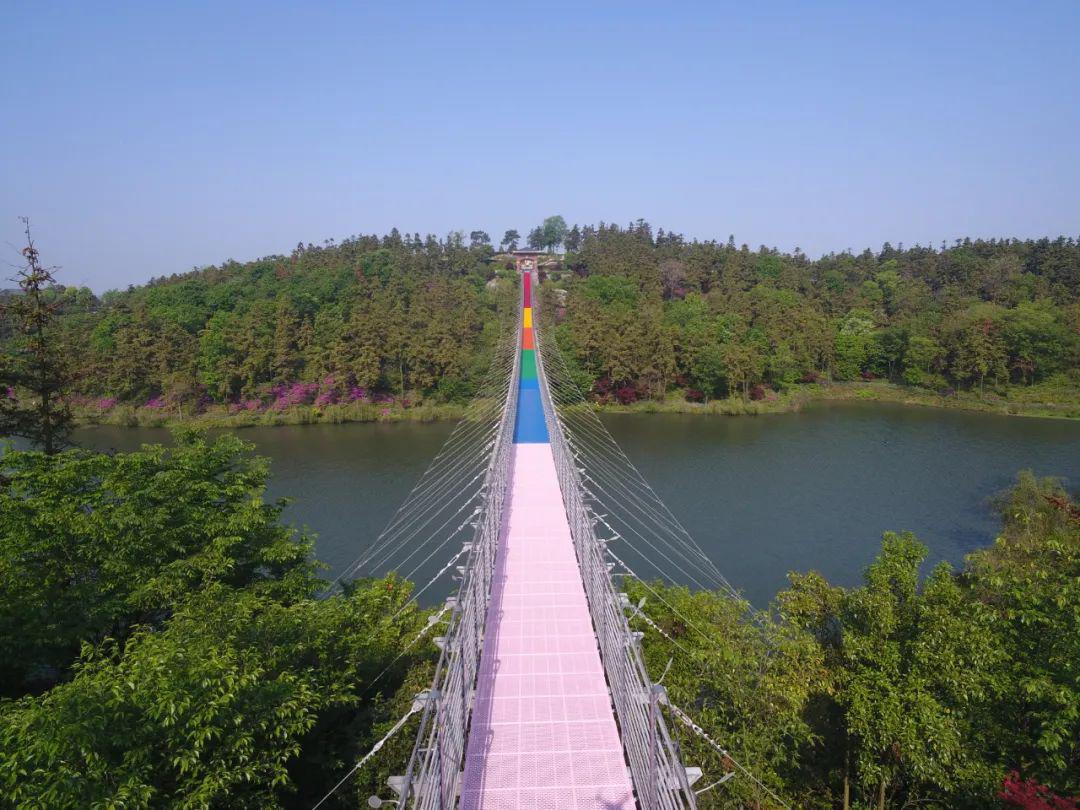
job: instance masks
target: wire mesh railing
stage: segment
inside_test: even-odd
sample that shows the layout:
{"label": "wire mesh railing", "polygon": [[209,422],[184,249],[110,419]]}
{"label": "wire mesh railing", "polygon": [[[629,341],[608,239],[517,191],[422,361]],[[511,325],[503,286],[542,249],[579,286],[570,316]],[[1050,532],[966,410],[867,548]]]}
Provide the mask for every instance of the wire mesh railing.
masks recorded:
{"label": "wire mesh railing", "polygon": [[534,322],[541,391],[555,464],[592,619],[639,807],[645,810],[668,810],[697,807],[688,772],[682,763],[677,742],[670,733],[660,709],[664,696],[663,686],[651,682],[640,646],[641,634],[630,629],[625,610],[629,606],[626,596],[616,589],[605,551],[605,540],[598,535],[597,528],[604,521],[586,501],[581,469],[572,450],[564,417],[567,404],[557,402],[552,394],[549,376],[560,360],[557,345],[547,342],[538,318]]}
{"label": "wire mesh railing", "polygon": [[[695,795],[677,743],[667,726],[660,707],[667,701],[663,688],[650,680],[640,646],[641,634],[631,630],[626,616],[627,598],[615,588],[605,543],[597,527],[615,531],[590,501],[589,480],[576,459],[574,444],[591,440],[566,417],[585,400],[576,401],[566,390],[577,390],[568,380],[557,345],[547,343],[538,319],[534,323],[541,393],[555,464],[575,550],[637,800],[642,810],[677,810],[696,807]],[[502,364],[509,372],[499,388],[504,397],[497,426],[490,408],[483,471],[477,504],[466,526],[473,531],[465,547],[456,596],[448,600],[449,620],[445,636],[436,640],[441,650],[430,689],[419,695],[420,729],[404,776],[391,782],[404,805],[425,810],[446,810],[456,807],[477,676],[479,670],[499,536],[511,472],[513,433],[518,391],[520,322],[513,343],[513,359]],[[414,501],[418,509],[435,499],[421,492]],[[560,390],[553,395],[550,377],[556,372]],[[397,545],[399,538],[390,534],[385,546]],[[432,490],[442,501],[443,490]],[[683,548],[690,557],[697,549]],[[438,484],[446,474],[432,479]]]}
{"label": "wire mesh railing", "polygon": [[436,639],[440,653],[431,687],[418,698],[423,704],[418,735],[405,773],[399,783],[392,783],[404,804],[425,810],[443,810],[456,806],[474,692],[484,640],[485,622],[491,591],[497,546],[511,471],[514,416],[516,410],[520,331],[510,348],[514,356],[502,389],[503,405],[499,422],[488,448],[488,463],[484,470],[479,501],[469,525],[472,530],[462,563],[458,568],[459,587],[455,596],[448,600],[449,619],[445,635]]}

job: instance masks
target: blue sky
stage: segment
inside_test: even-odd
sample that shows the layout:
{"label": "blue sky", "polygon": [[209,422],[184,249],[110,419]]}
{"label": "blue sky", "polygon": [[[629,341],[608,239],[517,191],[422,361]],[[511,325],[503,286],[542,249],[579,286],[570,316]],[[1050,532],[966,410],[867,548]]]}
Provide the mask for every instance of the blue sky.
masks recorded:
{"label": "blue sky", "polygon": [[30,215],[45,261],[62,266],[61,280],[102,290],[225,260],[286,252],[298,243],[398,228],[425,233],[482,228],[497,237],[509,226],[524,231],[552,212],[574,222],[647,220],[689,235],[819,253],[896,242],[934,244],[961,236],[1080,235],[1080,2],[1022,3],[709,2],[687,3],[8,3],[0,13],[0,101],[7,117],[0,134],[0,260],[16,263],[20,215]]}

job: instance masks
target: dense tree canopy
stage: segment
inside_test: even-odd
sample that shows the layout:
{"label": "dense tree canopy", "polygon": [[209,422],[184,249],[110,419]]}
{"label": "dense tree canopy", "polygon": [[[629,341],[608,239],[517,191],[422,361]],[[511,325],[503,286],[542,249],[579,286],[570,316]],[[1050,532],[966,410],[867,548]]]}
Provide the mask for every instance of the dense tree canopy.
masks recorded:
{"label": "dense tree canopy", "polygon": [[799,251],[789,254],[726,243],[688,241],[639,221],[626,228],[610,225],[572,229],[576,250],[565,259],[569,271],[552,284],[569,292],[559,339],[600,398],[659,398],[675,388],[696,400],[791,388],[802,382],[880,378],[941,391],[951,388],[997,389],[1056,381],[1076,388],[1080,381],[1080,245],[1073,239],[962,241],[938,249],[885,247],[879,252],[831,254],[812,261]]}
{"label": "dense tree canopy", "polygon": [[487,368],[489,351],[499,332],[497,305],[503,286],[489,285],[497,271],[488,234],[474,230],[468,243],[457,232],[442,240],[393,233],[384,237],[356,237],[337,244],[299,246],[290,256],[274,256],[243,264],[234,262],[152,281],[145,286],[104,294],[100,300],[62,288],[53,291],[60,308],[58,344],[74,372],[70,401],[77,405],[100,405],[104,410],[119,402],[185,416],[216,402],[240,409],[278,409],[296,405],[372,402],[463,401]]}
{"label": "dense tree canopy", "polygon": [[78,656],[82,645],[109,637],[122,641],[133,627],[153,622],[193,592],[215,583],[285,599],[308,593],[316,580],[310,559],[310,538],[296,537],[278,522],[280,505],[265,504],[253,497],[262,491],[267,475],[267,463],[247,455],[248,447],[233,436],[210,443],[197,434],[180,434],[173,449],[153,446],[136,453],[110,455],[74,450],[53,457],[35,453],[8,453],[4,458],[4,485],[0,493],[0,639],[0,693],[13,696],[60,677]]}
{"label": "dense tree canopy", "polygon": [[[1008,806],[1051,808],[1076,806],[1051,796],[1080,796],[1080,511],[1056,481],[1022,473],[1016,486],[999,501],[1004,530],[992,547],[971,554],[960,573],[943,564],[921,580],[919,571],[927,550],[913,536],[886,534],[880,558],[867,569],[863,586],[849,589],[833,586],[817,573],[791,574],[791,589],[779,593],[773,614],[748,624],[744,607],[719,594],[653,585],[631,584],[631,599],[645,598],[644,611],[668,636],[641,624],[651,673],[661,673],[673,702],[691,710],[700,723],[767,786],[800,808],[883,807],[979,808],[997,806],[999,793],[1016,798]],[[701,807],[770,806],[768,795],[751,780],[738,777],[701,799]],[[734,766],[693,736],[684,739],[685,759],[717,775]],[[1042,804],[1021,802],[1027,794],[1048,797]]]}
{"label": "dense tree canopy", "polygon": [[[311,539],[279,523],[281,505],[263,502],[268,466],[233,436],[209,442],[197,434],[180,434],[173,449],[152,446],[127,454],[8,452],[4,457],[0,504],[0,635],[3,696],[0,701],[0,803],[21,807],[310,807],[385,730],[429,678],[428,653],[400,653],[423,624],[423,612],[406,605],[411,588],[394,580],[358,583],[342,594],[316,600],[322,585],[311,557]],[[338,798],[335,807],[358,806],[357,791],[373,792],[389,775],[379,762]],[[400,767],[403,739],[385,768]]]}
{"label": "dense tree canopy", "polygon": [[[818,258],[713,241],[690,241],[640,220],[628,226],[568,226],[554,215],[528,233],[531,248],[569,251],[550,271],[545,310],[559,315],[558,336],[583,384],[602,402],[667,397],[677,392],[692,402],[734,396],[757,399],[817,382],[880,379],[939,393],[1038,390],[1045,399],[1080,389],[1080,245],[1074,240],[961,240],[949,245],[831,254]],[[498,305],[513,287],[495,281],[512,266],[494,253],[488,232],[452,233],[443,240],[394,232],[384,237],[362,236],[320,246],[301,245],[290,255],[211,267],[96,298],[87,290],[54,289],[62,353],[74,375],[65,403],[106,409],[121,402],[183,417],[214,404],[236,411],[276,411],[295,405],[323,406],[357,402],[459,402],[468,398],[487,365],[488,352],[499,330]],[[513,250],[521,237],[513,228],[504,234],[500,246]],[[2,325],[8,348],[15,346],[11,321]]]}

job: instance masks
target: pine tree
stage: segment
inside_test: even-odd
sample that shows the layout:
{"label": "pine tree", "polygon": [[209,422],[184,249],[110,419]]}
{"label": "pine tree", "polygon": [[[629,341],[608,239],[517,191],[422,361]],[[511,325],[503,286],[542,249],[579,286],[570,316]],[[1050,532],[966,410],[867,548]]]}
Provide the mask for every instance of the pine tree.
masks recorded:
{"label": "pine tree", "polygon": [[278,299],[274,333],[272,369],[275,381],[281,383],[296,381],[301,361],[298,349],[299,331],[299,320],[288,298],[283,295]]}
{"label": "pine tree", "polygon": [[11,296],[1,309],[8,328],[14,335],[0,371],[0,383],[7,389],[0,393],[0,435],[26,437],[48,454],[57,453],[67,444],[73,425],[69,407],[62,397],[69,381],[69,371],[53,328],[56,306],[52,293],[56,283],[50,269],[43,267],[31,234],[29,220],[22,218],[27,244],[22,253],[25,263],[16,278],[21,294]]}

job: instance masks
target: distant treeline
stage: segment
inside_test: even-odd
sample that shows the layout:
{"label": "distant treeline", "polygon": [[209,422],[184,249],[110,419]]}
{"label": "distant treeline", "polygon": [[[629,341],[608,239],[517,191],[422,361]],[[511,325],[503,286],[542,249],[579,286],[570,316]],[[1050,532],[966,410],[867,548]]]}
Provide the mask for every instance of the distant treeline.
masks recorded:
{"label": "distant treeline", "polygon": [[246,408],[383,399],[407,400],[410,396],[442,401],[466,400],[488,365],[488,351],[498,334],[496,286],[487,284],[496,275],[489,243],[466,244],[456,233],[444,240],[393,233],[384,237],[362,236],[321,246],[299,245],[289,256],[273,256],[246,263],[229,262],[95,297],[88,289],[61,289],[62,315],[57,319],[59,335],[72,366],[72,396],[110,407],[118,402],[155,408],[228,402]]}
{"label": "distant treeline", "polygon": [[902,248],[887,244],[878,252],[830,254],[813,261],[798,250],[791,254],[718,242],[689,241],[640,221],[628,227],[605,225],[570,230],[578,251],[567,255],[567,276],[556,280],[569,294],[549,292],[548,305],[566,313],[558,335],[582,372],[581,381],[599,397],[626,401],[660,397],[677,387],[691,400],[733,395],[754,396],[808,382],[880,378],[939,390],[1030,385],[1048,381],[1076,385],[1080,354],[1080,245],[1074,240],[960,240],[951,246]]}
{"label": "distant treeline", "polygon": [[[884,246],[879,252],[829,254],[813,261],[804,254],[712,241],[691,241],[643,222],[567,228],[554,216],[544,226],[567,252],[542,263],[548,311],[558,316],[558,336],[585,388],[601,401],[659,399],[679,393],[690,401],[732,396],[757,399],[807,383],[878,378],[941,392],[964,389],[993,392],[1042,384],[1048,398],[1080,384],[1080,244],[1072,238],[1029,240],[962,240],[941,248]],[[482,230],[439,239],[392,232],[384,237],[360,236],[245,263],[230,262],[96,297],[87,289],[60,289],[59,337],[73,369],[72,399],[107,408],[117,403],[179,411],[215,403],[246,410],[355,401],[448,402],[467,400],[487,363],[488,349],[498,333],[499,290],[506,301],[514,286],[493,281],[512,266]],[[509,230],[502,244],[515,247],[518,232]]]}

